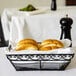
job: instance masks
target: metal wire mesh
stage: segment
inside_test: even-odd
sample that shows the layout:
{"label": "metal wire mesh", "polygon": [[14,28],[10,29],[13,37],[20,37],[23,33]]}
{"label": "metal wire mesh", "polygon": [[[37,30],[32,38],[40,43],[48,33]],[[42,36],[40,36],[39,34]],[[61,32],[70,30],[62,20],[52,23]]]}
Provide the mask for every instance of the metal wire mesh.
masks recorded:
{"label": "metal wire mesh", "polygon": [[74,54],[12,54],[10,55],[6,55],[7,57],[10,61],[17,71],[30,70],[64,70],[71,61],[71,60],[74,56]]}

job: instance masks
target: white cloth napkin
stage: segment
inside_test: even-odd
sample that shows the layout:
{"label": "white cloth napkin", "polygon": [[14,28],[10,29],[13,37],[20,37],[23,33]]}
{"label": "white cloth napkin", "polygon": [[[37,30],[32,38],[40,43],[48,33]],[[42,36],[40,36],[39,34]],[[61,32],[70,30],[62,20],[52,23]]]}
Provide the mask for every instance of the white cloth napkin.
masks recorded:
{"label": "white cloth napkin", "polygon": [[[10,32],[10,41],[12,41],[17,42],[15,41],[19,42],[18,41],[26,38],[30,38],[36,40],[38,42],[40,42],[47,39],[59,39],[60,38],[61,30],[60,26],[58,25],[60,25],[59,22],[59,17],[55,17],[58,19],[55,20],[53,16],[45,15],[46,16],[42,15],[37,15],[35,16],[28,16],[30,17],[26,16],[14,16],[13,15],[11,24],[10,29],[11,29]],[[50,20],[51,19],[53,20]]]}
{"label": "white cloth napkin", "polygon": [[[11,21],[13,26],[13,29],[12,27],[13,33],[14,33],[12,37],[13,37],[13,41],[17,41],[16,40],[18,36],[17,28],[15,28],[17,24],[15,22],[14,21],[17,19],[13,19],[15,20],[12,22],[12,16],[18,17],[23,17],[20,19],[23,20],[26,24],[24,25],[28,24],[27,25],[29,24],[29,26],[27,26],[28,29],[30,25],[33,27],[33,26],[39,28],[37,26],[41,27],[45,26],[46,29],[47,27],[47,29],[44,33],[48,30],[50,31],[48,33],[47,31],[47,36],[49,35],[51,37],[46,37],[44,34],[43,37],[44,35],[43,39],[41,34],[41,36],[39,36],[40,31],[41,33],[40,29],[39,31],[35,28],[35,31],[38,31],[39,33],[35,32],[34,31],[34,35],[36,35],[36,37],[30,36],[30,35],[24,38],[30,38],[28,37],[33,38],[39,41],[44,40],[46,38],[52,38],[59,39],[60,37],[59,38],[60,34],[60,26],[59,28],[60,22],[59,24],[60,19],[66,15],[67,14],[73,19],[73,23],[71,33],[72,31],[72,38],[73,46],[76,46],[76,42],[75,44],[76,38],[75,30],[76,26],[76,21],[75,23],[76,19],[76,9],[75,11],[76,7],[61,7],[56,10],[58,11],[50,11],[49,9],[49,13],[47,10],[46,13],[46,14],[33,15],[33,16],[26,18],[25,13],[21,13],[16,11],[20,8],[5,8],[1,16],[2,25],[4,32],[5,39],[8,40],[9,38],[10,30],[9,29],[11,26]],[[32,32],[31,31],[32,30],[34,30],[34,27],[33,29],[32,27],[29,33]],[[23,26],[22,23],[19,23],[19,25]],[[18,23],[20,20],[19,18],[18,18],[19,21],[16,22]],[[24,31],[28,32],[26,30]],[[27,34],[29,34],[27,33],[25,33]]]}
{"label": "white cloth napkin", "polygon": [[8,48],[5,48],[5,54],[73,54],[74,52],[75,51],[71,48],[65,48],[57,49],[49,51],[39,51],[35,50],[37,51],[28,50],[16,51],[15,50],[9,51]]}

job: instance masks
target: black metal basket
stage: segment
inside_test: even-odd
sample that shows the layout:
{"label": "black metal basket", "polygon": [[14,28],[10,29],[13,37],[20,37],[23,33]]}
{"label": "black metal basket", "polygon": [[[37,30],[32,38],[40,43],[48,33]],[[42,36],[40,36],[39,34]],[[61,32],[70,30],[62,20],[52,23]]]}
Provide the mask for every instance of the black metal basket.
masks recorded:
{"label": "black metal basket", "polygon": [[68,65],[71,61],[71,60],[74,56],[74,54],[8,54],[6,55],[9,60],[15,68],[17,71],[22,71],[27,70],[25,71],[30,70],[64,70]]}

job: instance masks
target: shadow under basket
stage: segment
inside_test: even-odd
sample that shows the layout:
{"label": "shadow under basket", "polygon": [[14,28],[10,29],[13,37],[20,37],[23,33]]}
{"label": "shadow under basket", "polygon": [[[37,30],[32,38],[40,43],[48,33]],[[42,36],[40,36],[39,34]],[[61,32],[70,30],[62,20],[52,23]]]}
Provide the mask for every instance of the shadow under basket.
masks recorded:
{"label": "shadow under basket", "polygon": [[29,71],[34,70],[65,70],[65,69],[71,61],[71,60],[74,56],[74,54],[10,54],[6,55],[9,60],[15,68],[17,72],[18,71],[26,71],[31,70]]}

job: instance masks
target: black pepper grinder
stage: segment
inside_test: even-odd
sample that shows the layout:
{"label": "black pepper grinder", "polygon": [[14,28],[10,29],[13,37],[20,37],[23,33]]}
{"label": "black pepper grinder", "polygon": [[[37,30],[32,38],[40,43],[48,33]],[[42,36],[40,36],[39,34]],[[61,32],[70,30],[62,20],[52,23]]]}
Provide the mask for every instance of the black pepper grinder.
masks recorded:
{"label": "black pepper grinder", "polygon": [[[61,35],[60,40],[64,39],[68,39],[72,41],[71,34],[71,26],[73,23],[73,22],[72,18],[68,17],[68,15],[65,16],[67,17],[61,18],[60,22],[61,26]],[[71,43],[70,48],[72,45]],[[64,37],[64,38],[63,39],[63,37]]]}
{"label": "black pepper grinder", "polygon": [[57,5],[56,0],[52,0],[51,5],[51,9],[52,11],[56,11],[57,9]]}

